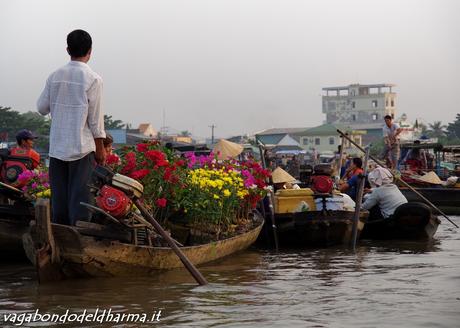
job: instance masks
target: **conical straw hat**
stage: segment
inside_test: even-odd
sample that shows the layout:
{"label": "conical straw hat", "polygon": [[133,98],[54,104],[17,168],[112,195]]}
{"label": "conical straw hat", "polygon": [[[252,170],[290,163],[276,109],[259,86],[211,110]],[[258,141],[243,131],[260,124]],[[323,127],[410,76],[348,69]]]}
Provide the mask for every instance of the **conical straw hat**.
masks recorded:
{"label": "conical straw hat", "polygon": [[294,182],[297,180],[280,167],[277,167],[272,173],[272,177],[273,183],[281,183]]}
{"label": "conical straw hat", "polygon": [[418,180],[432,184],[442,184],[442,180],[438,177],[436,173],[432,171],[429,172],[418,178]]}
{"label": "conical straw hat", "polygon": [[214,146],[213,151],[217,155],[218,159],[228,159],[229,157],[233,158],[237,156],[242,152],[244,148],[242,145],[231,142],[224,139],[220,139],[218,143]]}

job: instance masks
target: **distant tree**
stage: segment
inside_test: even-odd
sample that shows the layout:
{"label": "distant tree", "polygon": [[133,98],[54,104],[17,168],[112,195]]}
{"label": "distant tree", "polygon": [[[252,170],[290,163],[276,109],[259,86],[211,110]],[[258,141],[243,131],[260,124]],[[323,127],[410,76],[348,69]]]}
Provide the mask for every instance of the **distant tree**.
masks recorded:
{"label": "distant tree", "polygon": [[186,137],[190,137],[192,135],[191,132],[187,131],[189,130],[185,130],[180,132],[180,136]]}
{"label": "distant tree", "polygon": [[436,121],[431,124],[431,123],[427,126],[430,128],[426,131],[428,136],[434,138],[440,138],[446,136],[446,126],[441,124],[443,123],[440,121]]}
{"label": "distant tree", "polygon": [[125,125],[121,120],[113,120],[111,115],[104,115],[104,125],[105,129],[123,129]]}
{"label": "distant tree", "polygon": [[448,124],[447,128],[447,132],[449,139],[455,139],[460,138],[460,114],[457,114],[456,116],[456,120],[453,122]]}
{"label": "distant tree", "polygon": [[5,139],[9,141],[13,141],[15,136],[22,121],[20,113],[11,109],[11,107],[6,107],[0,106],[0,118],[1,116],[0,125],[0,132]]}
{"label": "distant tree", "polygon": [[415,125],[414,123],[414,127],[416,125],[422,135],[426,134],[428,130],[428,128],[426,124],[422,123],[417,121]]}

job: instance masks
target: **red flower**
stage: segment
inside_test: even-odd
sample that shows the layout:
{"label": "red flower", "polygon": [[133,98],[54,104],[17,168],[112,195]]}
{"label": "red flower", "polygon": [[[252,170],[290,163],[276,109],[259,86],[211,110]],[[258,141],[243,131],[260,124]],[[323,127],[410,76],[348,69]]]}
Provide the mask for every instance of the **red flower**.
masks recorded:
{"label": "red flower", "polygon": [[185,161],[183,160],[178,160],[175,162],[175,166],[178,167],[183,167],[185,165]]}
{"label": "red flower", "polygon": [[135,171],[130,174],[130,177],[139,180],[143,178],[150,173],[150,170],[146,169],[141,169],[136,171]]}
{"label": "red flower", "polygon": [[140,152],[146,152],[148,149],[148,144],[142,143],[138,144],[136,146],[137,151]]}
{"label": "red flower", "polygon": [[118,164],[120,161],[120,159],[118,155],[114,154],[109,154],[106,159],[106,163],[107,165]]}
{"label": "red flower", "polygon": [[149,159],[155,163],[159,161],[165,161],[165,155],[163,152],[156,150],[149,150],[145,152],[145,157]]}
{"label": "red flower", "polygon": [[167,201],[165,198],[161,198],[157,199],[155,203],[158,207],[162,208],[166,207]]}

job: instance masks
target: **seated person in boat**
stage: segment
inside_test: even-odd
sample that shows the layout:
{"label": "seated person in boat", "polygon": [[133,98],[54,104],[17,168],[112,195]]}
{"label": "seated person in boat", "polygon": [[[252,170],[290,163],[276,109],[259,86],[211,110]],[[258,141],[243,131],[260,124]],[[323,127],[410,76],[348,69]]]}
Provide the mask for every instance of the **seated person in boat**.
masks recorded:
{"label": "seated person in boat", "polygon": [[[403,163],[409,170],[417,172],[427,169],[427,159],[426,154],[424,150],[419,148],[411,148],[407,153],[404,159],[403,158]],[[416,140],[415,142],[414,140],[414,145],[420,145],[420,141]]]}
{"label": "seated person in boat", "polygon": [[353,200],[356,200],[356,196],[359,179],[359,175],[363,173],[362,164],[362,159],[357,157],[353,158],[351,163],[345,174],[344,178],[347,181],[342,181],[339,186],[340,192],[348,194]]}
{"label": "seated person in boat", "polygon": [[399,189],[393,182],[393,177],[391,173],[387,168],[378,167],[368,174],[368,179],[373,191],[366,195],[364,203],[362,204],[362,208],[370,211],[369,220],[373,220],[386,219],[392,216],[397,207],[407,202],[406,198]]}
{"label": "seated person in boat", "polygon": [[31,169],[37,168],[40,162],[40,156],[33,148],[34,144],[34,140],[38,138],[30,131],[25,129],[18,132],[16,136],[17,146],[10,150],[13,156],[22,155],[22,156],[27,155],[31,160]]}

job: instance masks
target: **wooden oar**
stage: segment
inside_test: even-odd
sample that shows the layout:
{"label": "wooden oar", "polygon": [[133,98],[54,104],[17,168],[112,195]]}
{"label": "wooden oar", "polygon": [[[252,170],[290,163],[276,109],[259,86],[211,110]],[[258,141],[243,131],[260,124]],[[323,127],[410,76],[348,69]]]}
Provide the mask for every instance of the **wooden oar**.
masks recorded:
{"label": "wooden oar", "polygon": [[358,187],[356,198],[354,218],[353,224],[352,235],[352,243],[353,251],[355,251],[357,239],[357,233],[360,215],[362,201],[365,183],[367,172],[367,166],[369,155],[370,148],[368,147],[367,146],[366,150],[364,162],[364,171],[362,176],[360,177]]}
{"label": "wooden oar", "polygon": [[141,202],[140,199],[135,199],[134,202],[137,207],[140,211],[146,220],[154,226],[154,227],[167,242],[170,247],[176,254],[190,273],[200,285],[205,285],[208,283],[204,277],[191,262],[183,253],[173,240],[164,230],[161,226],[153,217],[147,210]]}
{"label": "wooden oar", "polygon": [[[417,195],[429,205],[444,217],[451,223],[456,227],[459,228],[457,224],[456,224],[443,212],[426,198],[420,193],[411,186],[408,183],[392,173],[393,176],[403,184]],[[344,133],[341,130],[337,129],[337,132],[343,137],[344,137],[351,142],[350,143],[357,147],[361,151],[365,152],[365,150],[360,146],[356,143]],[[386,166],[379,160],[371,155],[368,157],[375,161],[378,165],[385,168]]]}
{"label": "wooden oar", "polygon": [[[275,249],[277,253],[279,249],[279,245],[277,229],[274,212],[274,193],[271,191],[269,191],[269,195],[267,195],[268,202],[269,204],[270,218],[272,226],[272,229],[274,236]],[[259,150],[261,158],[262,167],[265,169],[267,167],[264,154],[263,153],[263,147],[261,143],[259,141]],[[274,185],[270,182],[272,181],[268,181],[273,187]]]}

